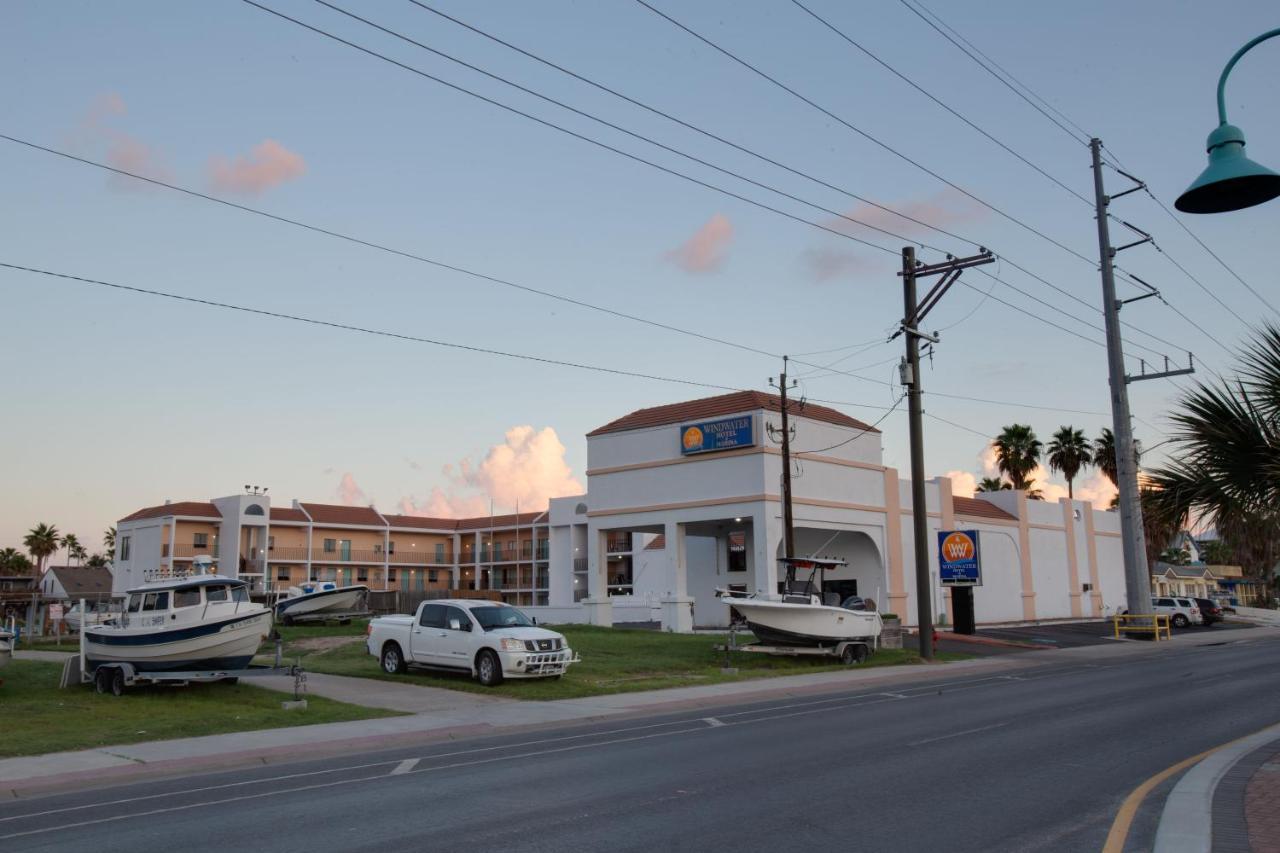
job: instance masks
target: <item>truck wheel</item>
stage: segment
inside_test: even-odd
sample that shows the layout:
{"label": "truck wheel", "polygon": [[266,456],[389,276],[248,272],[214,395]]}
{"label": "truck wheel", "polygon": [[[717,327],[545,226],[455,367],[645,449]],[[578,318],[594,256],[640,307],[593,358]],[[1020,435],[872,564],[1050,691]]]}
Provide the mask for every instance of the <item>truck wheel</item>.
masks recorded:
{"label": "truck wheel", "polygon": [[94,678],[94,683],[95,689],[98,694],[105,694],[110,691],[111,669],[104,667],[100,667],[95,671]]}
{"label": "truck wheel", "polygon": [[383,670],[388,674],[400,674],[404,673],[406,668],[404,659],[400,648],[396,642],[390,642],[383,646],[381,657],[381,662]]}
{"label": "truck wheel", "polygon": [[482,685],[488,687],[496,686],[502,683],[504,679],[500,662],[497,656],[492,650],[484,649],[478,655],[476,665],[476,672],[477,678]]}
{"label": "truck wheel", "polygon": [[111,691],[113,695],[117,697],[122,696],[125,691],[125,679],[123,669],[116,668],[113,673],[111,680]]}

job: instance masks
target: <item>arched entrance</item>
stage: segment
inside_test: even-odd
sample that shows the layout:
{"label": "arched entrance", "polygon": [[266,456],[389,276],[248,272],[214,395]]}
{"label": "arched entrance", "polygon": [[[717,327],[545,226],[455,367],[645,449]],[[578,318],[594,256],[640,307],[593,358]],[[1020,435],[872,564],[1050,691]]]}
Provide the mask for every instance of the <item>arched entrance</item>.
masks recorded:
{"label": "arched entrance", "polygon": [[[886,609],[888,589],[884,562],[875,540],[865,532],[845,529],[839,530],[805,527],[795,527],[795,555],[845,560],[848,565],[840,569],[827,572],[825,579],[826,591],[839,593],[843,598],[854,594],[873,599],[879,609]],[[777,556],[781,558],[784,545],[779,543]]]}

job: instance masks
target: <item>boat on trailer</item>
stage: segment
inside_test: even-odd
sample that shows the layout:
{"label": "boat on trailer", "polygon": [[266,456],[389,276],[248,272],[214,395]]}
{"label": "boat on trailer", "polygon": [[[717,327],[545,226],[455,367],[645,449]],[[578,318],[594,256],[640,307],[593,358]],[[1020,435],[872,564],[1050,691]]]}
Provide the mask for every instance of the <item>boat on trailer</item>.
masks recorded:
{"label": "boat on trailer", "polygon": [[328,618],[346,618],[367,614],[367,600],[369,589],[366,585],[340,586],[333,582],[309,582],[300,586],[289,587],[287,594],[275,603],[275,613],[277,620],[287,625],[295,621]]}
{"label": "boat on trailer", "polygon": [[15,634],[0,627],[0,668],[7,666],[11,659]]}
{"label": "boat on trailer", "polygon": [[83,627],[81,634],[85,672],[90,673],[104,665],[125,665],[139,673],[212,669],[245,669],[271,630],[271,609],[250,600],[247,582],[210,573],[155,581],[128,591],[125,612],[111,623]]}
{"label": "boat on trailer", "polygon": [[[825,572],[848,565],[844,560],[809,558],[782,558],[778,561],[785,571],[782,595],[748,594],[727,590],[717,590],[719,596],[730,608],[730,623],[744,622],[761,643],[780,647],[831,647],[853,641],[863,641],[874,647],[881,632],[882,621],[878,611],[852,608],[855,604],[865,608],[865,600],[853,595],[842,601],[838,594],[822,592]],[[806,570],[809,578],[801,580],[796,575]]]}

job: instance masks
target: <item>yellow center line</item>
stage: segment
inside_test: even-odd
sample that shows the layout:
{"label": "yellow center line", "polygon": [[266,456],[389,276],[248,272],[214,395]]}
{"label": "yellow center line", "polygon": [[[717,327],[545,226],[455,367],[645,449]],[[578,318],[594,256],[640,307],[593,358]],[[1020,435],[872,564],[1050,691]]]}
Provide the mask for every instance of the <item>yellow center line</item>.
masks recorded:
{"label": "yellow center line", "polygon": [[1209,749],[1175,764],[1149,778],[1127,796],[1117,813],[1102,849],[1102,853],[1123,853],[1124,846],[1133,821],[1138,809],[1149,792],[1172,776],[1194,764],[1217,752],[1272,727],[1268,727]]}

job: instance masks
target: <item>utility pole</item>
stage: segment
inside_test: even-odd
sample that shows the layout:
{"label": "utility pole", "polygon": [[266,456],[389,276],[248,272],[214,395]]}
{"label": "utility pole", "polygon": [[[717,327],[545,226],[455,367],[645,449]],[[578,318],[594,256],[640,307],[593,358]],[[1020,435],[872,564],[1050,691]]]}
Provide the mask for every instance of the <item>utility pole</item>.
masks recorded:
{"label": "utility pole", "polygon": [[781,404],[781,432],[782,476],[781,485],[784,522],[784,556],[789,558],[794,556],[794,531],[791,486],[791,476],[790,433],[787,392],[788,390],[786,369],[789,356],[783,355],[783,368],[776,386],[780,392]]}
{"label": "utility pole", "polygon": [[[901,382],[907,388],[911,459],[912,509],[917,615],[919,630],[919,652],[923,660],[933,660],[933,607],[925,475],[919,342],[921,338],[937,344],[940,337],[919,331],[919,325],[966,268],[994,262],[994,256],[984,248],[979,255],[966,258],[947,257],[946,262],[925,266],[917,265],[914,247],[908,246],[902,249],[904,297],[904,317],[898,333],[905,336],[906,354],[901,369]],[[921,301],[917,300],[917,278],[942,276]]]}
{"label": "utility pole", "polygon": [[1108,207],[1111,199],[1105,194],[1100,153],[1102,145],[1100,139],[1092,138],[1090,144],[1094,180],[1096,215],[1098,234],[1114,440],[1115,445],[1123,557],[1128,608],[1131,614],[1149,615],[1153,613],[1137,472],[1137,465],[1127,388],[1129,378],[1126,374],[1119,318],[1121,303],[1116,296],[1113,262],[1117,250],[1111,246],[1108,223]]}

